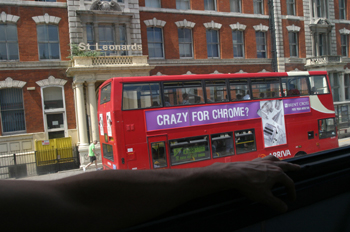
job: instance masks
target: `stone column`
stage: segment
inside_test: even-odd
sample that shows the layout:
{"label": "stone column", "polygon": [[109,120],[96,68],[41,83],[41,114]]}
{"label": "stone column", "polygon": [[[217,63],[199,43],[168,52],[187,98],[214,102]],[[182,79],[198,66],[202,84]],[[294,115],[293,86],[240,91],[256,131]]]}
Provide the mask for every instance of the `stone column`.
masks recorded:
{"label": "stone column", "polygon": [[80,147],[83,146],[87,146],[89,145],[88,141],[87,132],[86,115],[85,106],[84,94],[83,81],[78,81],[80,82],[75,82],[76,88],[77,109],[78,119],[78,128]]}
{"label": "stone column", "polygon": [[98,125],[97,108],[97,101],[95,95],[95,81],[91,81],[89,82],[88,83],[88,89],[89,103],[91,122],[91,130],[92,138],[93,142],[95,140],[99,141]]}

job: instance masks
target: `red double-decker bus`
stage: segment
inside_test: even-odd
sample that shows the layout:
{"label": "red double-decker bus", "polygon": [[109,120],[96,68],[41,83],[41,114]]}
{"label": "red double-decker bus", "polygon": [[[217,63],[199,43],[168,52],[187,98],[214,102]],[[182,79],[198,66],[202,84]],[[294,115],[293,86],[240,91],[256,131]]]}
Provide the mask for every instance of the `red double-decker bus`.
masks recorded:
{"label": "red double-decker bus", "polygon": [[131,169],[188,168],[205,166],[217,162],[230,162],[251,160],[255,158],[271,155],[284,159],[338,147],[333,101],[327,72],[315,72],[251,73],[194,75],[127,77],[117,77],[108,80],[100,86],[98,112],[103,169]]}

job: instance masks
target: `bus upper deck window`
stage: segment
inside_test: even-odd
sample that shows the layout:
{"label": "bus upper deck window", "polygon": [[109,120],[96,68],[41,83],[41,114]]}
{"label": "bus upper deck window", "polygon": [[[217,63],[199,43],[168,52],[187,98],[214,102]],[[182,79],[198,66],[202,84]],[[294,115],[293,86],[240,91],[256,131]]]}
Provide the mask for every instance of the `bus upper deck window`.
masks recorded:
{"label": "bus upper deck window", "polygon": [[149,108],[162,106],[160,91],[160,87],[159,83],[146,83],[142,84],[124,84],[123,91],[123,108],[124,110],[129,109],[134,109]]}
{"label": "bus upper deck window", "polygon": [[206,86],[205,88],[206,90],[206,98],[207,103],[222,102],[228,101],[228,96],[226,82],[225,80],[210,80],[205,82]]}
{"label": "bus upper deck window", "polygon": [[251,81],[253,99],[277,98],[281,96],[280,86],[280,82],[279,78],[252,78]]}
{"label": "bus upper deck window", "polygon": [[307,82],[307,77],[303,76],[295,76],[291,77],[288,77],[282,78],[282,82],[283,92],[284,96],[292,96],[309,95],[309,92]]}
{"label": "bus upper deck window", "polygon": [[101,88],[100,97],[100,104],[103,104],[110,101],[111,97],[111,83],[109,83],[109,84]]}
{"label": "bus upper deck window", "polygon": [[310,93],[311,95],[320,94],[325,94],[329,93],[329,90],[327,82],[326,76],[310,76],[309,79],[311,91]]}
{"label": "bus upper deck window", "polygon": [[248,80],[246,79],[233,79],[229,81],[230,89],[230,96],[232,101],[241,100],[250,100],[251,98],[251,94],[250,96],[249,89]]}
{"label": "bus upper deck window", "polygon": [[201,81],[188,81],[184,82],[180,81],[175,81],[173,82],[164,82],[163,87],[164,85],[164,98],[166,103],[165,106],[190,105],[193,104],[199,104],[204,103],[204,94],[202,85]]}

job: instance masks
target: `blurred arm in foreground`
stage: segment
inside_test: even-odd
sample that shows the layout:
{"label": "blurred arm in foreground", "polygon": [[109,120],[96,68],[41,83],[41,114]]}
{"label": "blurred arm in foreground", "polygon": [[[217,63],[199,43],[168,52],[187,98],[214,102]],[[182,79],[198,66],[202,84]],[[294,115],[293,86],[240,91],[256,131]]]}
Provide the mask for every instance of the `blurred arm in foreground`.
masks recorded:
{"label": "blurred arm in foreground", "polygon": [[284,172],[300,170],[300,166],[284,162],[272,156],[245,162],[225,163],[216,163],[208,167],[188,169],[141,170],[137,171],[126,170],[90,172],[54,181],[36,181],[0,180],[0,212],[5,228],[9,227],[14,230],[33,228],[38,231],[53,228],[57,230],[71,231],[96,230],[101,231],[105,230],[109,231],[129,227],[151,219],[164,213],[192,199],[227,189],[236,189],[249,198],[267,205],[282,212],[287,210],[287,205],[281,200],[272,195],[271,189],[276,184],[281,184],[285,186],[291,199],[295,199],[294,183]]}

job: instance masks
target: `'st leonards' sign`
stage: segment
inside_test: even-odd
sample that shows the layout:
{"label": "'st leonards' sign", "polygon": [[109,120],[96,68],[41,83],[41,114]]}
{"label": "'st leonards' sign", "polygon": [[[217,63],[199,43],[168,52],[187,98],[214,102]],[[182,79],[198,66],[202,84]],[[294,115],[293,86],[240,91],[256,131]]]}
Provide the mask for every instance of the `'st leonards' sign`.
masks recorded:
{"label": "'st leonards' sign", "polygon": [[[260,118],[265,109],[260,104],[260,102],[248,102],[246,103],[235,103],[219,105],[209,106],[191,107],[171,109],[146,111],[145,114],[147,129],[147,131],[184,127],[189,126],[202,125],[214,123]],[[285,114],[306,113],[311,111],[308,97],[304,97],[300,98],[279,100],[283,105],[285,109]],[[271,100],[266,102],[272,102]]]}
{"label": "'st leonards' sign", "polygon": [[80,51],[91,50],[91,46],[95,46],[95,50],[98,51],[141,51],[142,49],[142,45],[138,45],[135,43],[132,45],[100,45],[97,43],[93,44],[95,45],[91,45],[88,43],[79,43],[78,48]]}

